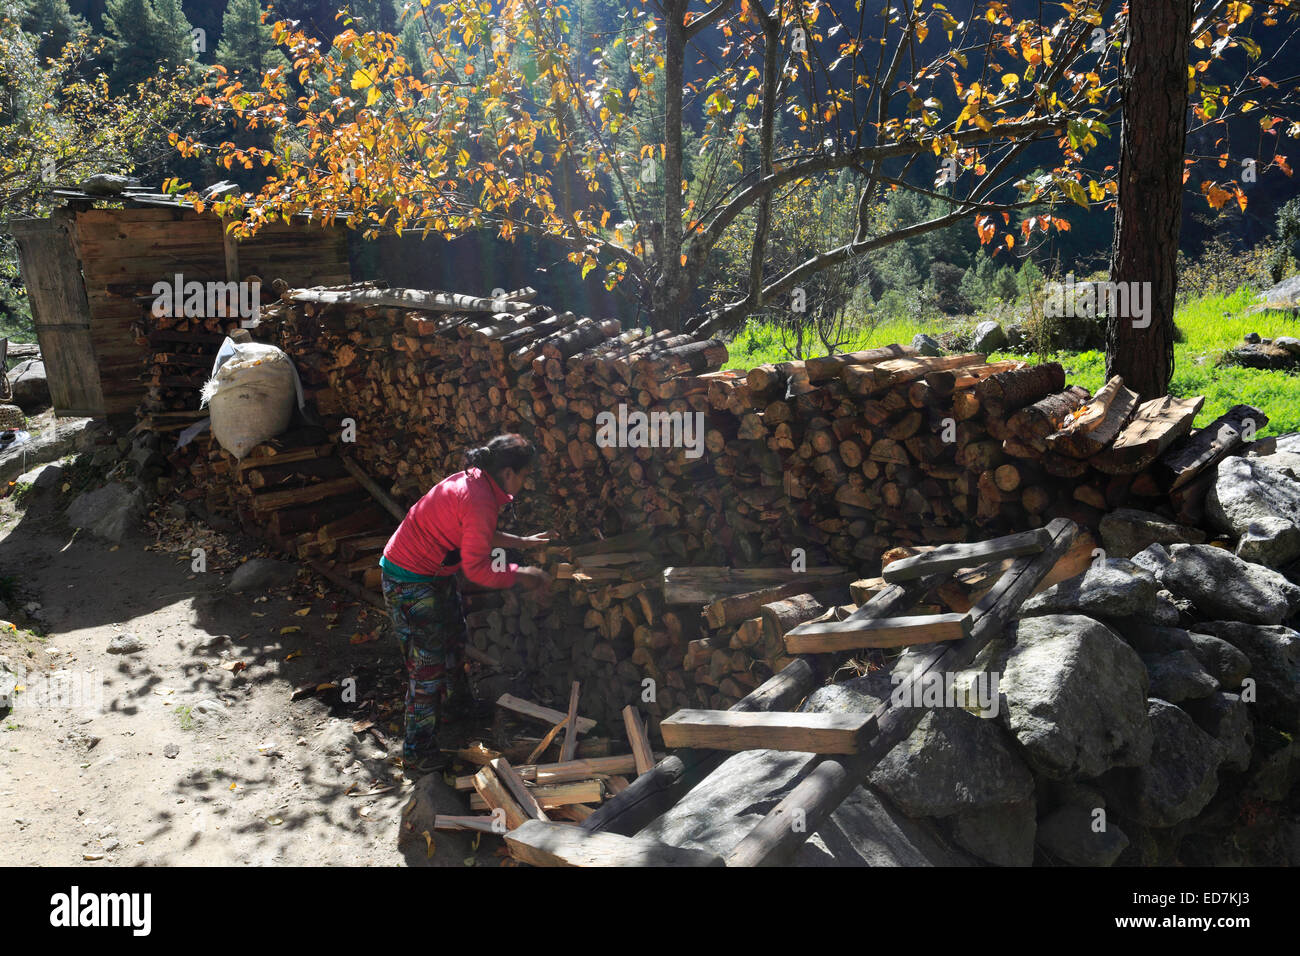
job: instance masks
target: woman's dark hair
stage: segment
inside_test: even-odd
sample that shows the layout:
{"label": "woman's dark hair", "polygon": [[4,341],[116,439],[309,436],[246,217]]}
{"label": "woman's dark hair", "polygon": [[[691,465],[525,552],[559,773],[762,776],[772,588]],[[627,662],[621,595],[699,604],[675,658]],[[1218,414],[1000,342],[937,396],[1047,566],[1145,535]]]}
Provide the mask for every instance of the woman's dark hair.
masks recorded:
{"label": "woman's dark hair", "polygon": [[531,465],[536,455],[536,450],[533,444],[518,434],[508,433],[494,437],[487,445],[470,449],[466,454],[467,467],[474,467],[494,476],[507,467],[519,472]]}

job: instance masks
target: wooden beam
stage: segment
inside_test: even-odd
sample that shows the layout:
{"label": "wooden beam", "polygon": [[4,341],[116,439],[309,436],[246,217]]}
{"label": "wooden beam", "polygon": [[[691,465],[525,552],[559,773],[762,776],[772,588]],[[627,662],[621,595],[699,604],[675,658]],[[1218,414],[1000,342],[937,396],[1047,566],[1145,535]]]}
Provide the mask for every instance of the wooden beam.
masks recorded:
{"label": "wooden beam", "polygon": [[557,724],[544,736],[525,761],[525,764],[533,764],[545,751],[551,744],[560,731],[568,725],[569,719],[567,716],[561,722]]}
{"label": "wooden beam", "polygon": [[977,566],[992,561],[1041,552],[1051,537],[1045,527],[975,543],[953,543],[940,546],[931,551],[892,562],[883,569],[882,576],[886,582],[894,583],[936,573],[944,573]]}
{"label": "wooden beam", "polygon": [[795,654],[835,652],[870,647],[896,647],[960,639],[969,634],[970,624],[965,614],[946,613],[862,620],[848,619],[841,621],[811,622],[799,625],[785,634],[785,646],[788,653]]}
{"label": "wooden beam", "polygon": [[340,458],[344,467],[353,478],[380,504],[391,514],[400,521],[405,519],[407,511],[390,496],[354,461],[350,457],[340,454]]}
{"label": "wooden beam", "polygon": [[858,752],[860,740],[874,728],[874,719],[868,714],[761,712],[755,713],[683,709],[661,722],[660,728],[666,747],[694,747],[732,751],[755,749],[767,749],[830,754],[849,754]]}
{"label": "wooden beam", "polygon": [[[632,835],[676,804],[694,785],[708,775],[728,755],[713,751],[686,750],[660,760],[651,772],[638,776],[629,787],[599,807],[581,826],[586,830]],[[732,707],[731,711],[750,712],[792,710],[817,685],[818,673],[811,661],[803,658],[793,661]]]}
{"label": "wooden beam", "polygon": [[[532,789],[533,796],[542,808],[551,809],[560,806],[583,803],[598,803],[603,799],[605,787],[600,779],[586,779],[553,784],[539,784]],[[481,791],[471,795],[470,804],[471,809],[480,810],[490,806]]]}
{"label": "wooden beam", "polygon": [[561,824],[532,821],[506,835],[506,843],[513,858],[530,865],[542,867],[710,867],[723,865],[722,857],[710,852],[676,847],[643,838],[633,838],[606,832],[595,832]]}
{"label": "wooden beam", "polygon": [[[635,757],[631,753],[604,757],[582,758],[563,763],[527,764],[514,767],[514,771],[525,781],[541,784],[552,784],[593,778],[598,776],[634,773],[636,768]],[[455,788],[466,792],[473,789],[473,775],[456,777]]]}
{"label": "wooden beam", "polygon": [[[825,757],[733,849],[726,859],[729,866],[781,865],[789,861],[800,844],[820,828],[828,817],[891,749],[909,735],[926,712],[925,707],[894,707],[887,699],[873,714],[878,732],[859,754],[845,758]],[[972,613],[977,612],[971,635],[963,641],[935,647],[926,652],[904,683],[919,683],[927,673],[955,672],[968,666],[983,647],[998,634],[1043,577],[1069,549],[1079,528],[1068,519],[1057,519],[1048,524],[1053,539],[1039,555],[1019,557]],[[797,814],[802,826],[792,826]]]}
{"label": "wooden beam", "polygon": [[[551,708],[529,701],[518,698],[510,694],[504,694],[497,700],[496,705],[518,714],[552,725],[566,720],[566,714]],[[594,719],[583,717],[577,717],[574,723],[579,734],[584,734],[590,731],[597,723]]]}
{"label": "wooden beam", "polygon": [[434,830],[467,831],[490,833],[497,833],[492,816],[471,815],[466,816],[442,815],[435,815],[434,824]]}

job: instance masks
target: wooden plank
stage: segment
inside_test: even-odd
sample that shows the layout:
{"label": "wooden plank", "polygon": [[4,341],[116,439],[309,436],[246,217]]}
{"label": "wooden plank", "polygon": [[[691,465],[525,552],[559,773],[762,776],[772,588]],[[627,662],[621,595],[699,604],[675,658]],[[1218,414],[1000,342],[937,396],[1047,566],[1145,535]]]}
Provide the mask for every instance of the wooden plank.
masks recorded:
{"label": "wooden plank", "polygon": [[1107,474],[1133,474],[1146,468],[1171,444],[1189,432],[1192,422],[1204,403],[1203,395],[1184,400],[1165,395],[1141,404],[1133,418],[1118,436],[1109,448],[1088,460],[1091,466]]}
{"label": "wooden plank", "polygon": [[1083,413],[1069,422],[1059,431],[1046,436],[1045,440],[1050,450],[1056,453],[1079,459],[1089,458],[1106,448],[1115,438],[1134,412],[1137,404],[1137,393],[1125,387],[1120,376],[1113,376],[1082,409]]}
{"label": "wooden plank", "polygon": [[633,838],[607,832],[594,832],[561,824],[533,821],[506,835],[506,843],[513,858],[530,865],[543,867],[709,867],[722,865],[722,857],[710,852],[676,847],[643,838]]}
{"label": "wooden plank", "polygon": [[[497,705],[520,715],[538,720],[544,723],[553,725],[567,719],[566,714],[557,710],[529,701],[524,700],[509,694],[504,694],[496,701]],[[583,717],[576,717],[575,725],[579,734],[584,734],[590,731],[596,724],[595,720]]]}
{"label": "wooden plank", "polygon": [[561,747],[560,762],[566,762],[570,761],[575,757],[579,733],[574,729],[578,714],[578,709],[580,694],[580,682],[572,681],[567,715],[563,718],[566,726],[564,741]]}
{"label": "wooden plank", "polygon": [[946,613],[940,614],[858,620],[811,622],[800,625],[787,632],[784,639],[787,652],[793,654],[838,652],[868,647],[896,647],[961,639],[969,634],[970,622],[964,614]]}
{"label": "wooden plank", "polygon": [[650,772],[654,766],[652,748],[643,723],[634,705],[627,705],[622,712],[624,724],[635,761],[635,767],[637,776]]}
{"label": "wooden plank", "polygon": [[704,605],[724,596],[747,593],[809,577],[838,578],[845,570],[837,567],[808,569],[802,572],[793,571],[787,567],[775,568],[737,568],[713,566],[665,567],[663,574],[664,602],[669,605],[692,604]]}
{"label": "wooden plank", "polygon": [[1182,488],[1203,472],[1215,466],[1242,443],[1246,421],[1251,422],[1256,431],[1262,430],[1269,420],[1268,416],[1260,409],[1247,405],[1236,405],[1192,436],[1187,442],[1175,447],[1160,457],[1155,470],[1171,492]]}
{"label": "wooden plank", "polygon": [[365,289],[353,290],[305,289],[292,293],[292,301],[325,304],[346,304],[356,307],[379,306],[423,311],[452,313],[463,312],[510,313],[519,314],[530,310],[532,306],[522,302],[504,302],[492,299],[428,290],[404,289]]}
{"label": "wooden plank", "polygon": [[515,771],[504,757],[499,757],[490,761],[488,766],[493,770],[529,819],[544,820],[549,819],[525,784],[521,776]]}
{"label": "wooden plank", "polygon": [[533,764],[551,744],[555,738],[564,727],[568,726],[569,718],[567,715],[561,722],[552,727],[550,731],[541,739],[537,745],[525,760],[525,764]]}
{"label": "wooden plank", "polygon": [[[827,818],[893,747],[907,738],[927,711],[926,707],[895,707],[887,700],[873,713],[878,731],[861,753],[845,758],[825,757],[735,846],[726,859],[729,866],[774,866],[788,863],[800,844],[821,827]],[[1072,544],[1079,527],[1067,519],[1056,519],[1048,524],[1053,540],[1039,555],[1019,557],[995,587],[997,595],[982,607],[968,639],[928,650],[904,683],[919,683],[927,673],[955,672],[968,666],[983,647],[998,634],[1042,578],[1047,575]]]}
{"label": "wooden plank", "polygon": [[858,752],[861,737],[875,725],[869,714],[762,712],[739,712],[683,709],[661,722],[660,731],[667,747],[694,747],[731,751],[762,749],[831,754],[850,754]]}
{"label": "wooden plank", "polygon": [[436,814],[434,821],[434,830],[467,831],[490,833],[498,833],[492,816],[481,816],[477,815],[465,816],[459,816]]}
{"label": "wooden plank", "polygon": [[928,574],[949,572],[982,564],[991,561],[1041,552],[1051,538],[1045,527],[1030,531],[972,543],[953,543],[940,546],[928,552],[894,561],[883,569],[882,576],[885,581],[891,583],[918,578]]}
{"label": "wooden plank", "polygon": [[254,496],[252,500],[254,512],[262,513],[296,505],[306,504],[343,494],[358,487],[356,479],[349,476],[305,486],[301,488],[266,493]]}
{"label": "wooden plank", "polygon": [[400,521],[404,520],[407,511],[399,504],[370,477],[361,466],[346,455],[341,454],[340,458],[344,467],[353,478],[381,505],[391,514]]}
{"label": "wooden plank", "polygon": [[[610,775],[632,773],[636,770],[635,757],[631,754],[621,754],[612,756],[581,758],[565,763],[527,764],[514,767],[515,772],[525,781],[540,784],[555,784]],[[456,777],[455,786],[457,790],[473,790],[473,775]]]}
{"label": "wooden plank", "polygon": [[45,365],[51,401],[56,413],[69,414],[73,409],[101,416],[106,414],[105,397],[90,334],[92,315],[67,218],[57,215],[48,220],[28,220],[17,238],[21,276],[28,295],[36,334]]}
{"label": "wooden plank", "polygon": [[[604,786],[600,779],[589,779],[550,784],[539,784],[532,789],[532,794],[542,808],[547,809],[579,803],[599,803],[604,797]],[[476,792],[470,799],[470,809],[480,810],[490,806],[481,792]]]}
{"label": "wooden plank", "polygon": [[[660,760],[651,772],[638,776],[629,787],[602,805],[581,825],[586,830],[632,835],[673,806],[700,780],[706,776],[728,755],[713,751],[687,750]],[[730,709],[737,712],[789,710],[796,706],[816,685],[819,675],[809,659],[795,659]]]}

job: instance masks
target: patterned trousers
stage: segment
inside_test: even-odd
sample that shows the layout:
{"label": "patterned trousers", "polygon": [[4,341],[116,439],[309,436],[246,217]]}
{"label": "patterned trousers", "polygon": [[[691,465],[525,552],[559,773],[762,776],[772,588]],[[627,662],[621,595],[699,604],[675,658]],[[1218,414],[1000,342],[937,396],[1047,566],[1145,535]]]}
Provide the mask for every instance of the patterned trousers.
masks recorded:
{"label": "patterned trousers", "polygon": [[407,762],[418,762],[436,757],[438,748],[436,733],[440,706],[447,695],[449,678],[459,673],[467,632],[459,589],[454,575],[425,582],[400,582],[384,574],[382,580],[383,592],[403,655],[408,677],[406,704],[404,758]]}

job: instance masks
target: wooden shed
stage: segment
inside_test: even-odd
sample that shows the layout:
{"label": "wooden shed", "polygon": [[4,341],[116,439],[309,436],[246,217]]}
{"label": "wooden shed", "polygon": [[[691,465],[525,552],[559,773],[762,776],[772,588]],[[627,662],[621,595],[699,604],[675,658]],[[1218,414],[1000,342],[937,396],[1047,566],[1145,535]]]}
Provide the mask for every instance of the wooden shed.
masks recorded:
{"label": "wooden shed", "polygon": [[22,278],[27,289],[54,408],[59,415],[102,417],[132,414],[147,391],[142,372],[150,353],[146,321],[155,284],[182,275],[186,282],[227,282],[259,277],[264,298],[272,296],[271,285],[278,278],[295,287],[343,283],[351,281],[346,228],[322,226],[304,219],[268,225],[253,239],[237,243],[226,236],[221,219],[210,213],[199,214],[170,195],[137,190],[106,198],[61,189],[53,194],[62,203],[48,219],[14,220],[6,225],[18,242]]}

